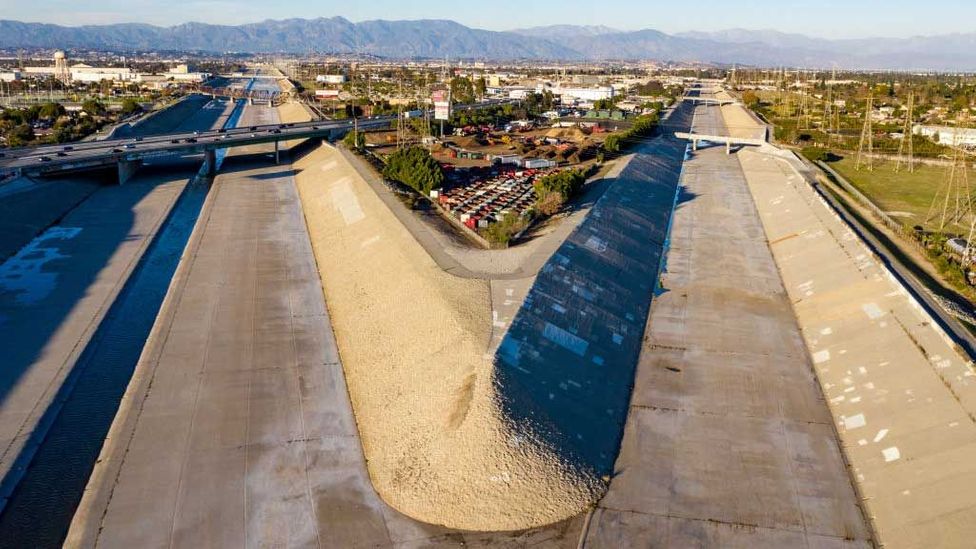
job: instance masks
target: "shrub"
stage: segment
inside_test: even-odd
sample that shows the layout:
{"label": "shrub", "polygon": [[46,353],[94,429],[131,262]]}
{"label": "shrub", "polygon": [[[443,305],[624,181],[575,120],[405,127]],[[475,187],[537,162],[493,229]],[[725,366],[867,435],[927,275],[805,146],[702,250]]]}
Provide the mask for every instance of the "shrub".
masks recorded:
{"label": "shrub", "polygon": [[507,245],[514,236],[526,228],[528,224],[528,220],[524,217],[510,212],[497,222],[490,225],[486,228],[482,230],[482,236],[493,245]]}
{"label": "shrub", "polygon": [[444,179],[443,171],[437,161],[432,158],[427,150],[421,147],[410,147],[397,150],[388,157],[382,175],[392,180],[398,181],[416,190],[426,196],[434,189],[440,187]]}

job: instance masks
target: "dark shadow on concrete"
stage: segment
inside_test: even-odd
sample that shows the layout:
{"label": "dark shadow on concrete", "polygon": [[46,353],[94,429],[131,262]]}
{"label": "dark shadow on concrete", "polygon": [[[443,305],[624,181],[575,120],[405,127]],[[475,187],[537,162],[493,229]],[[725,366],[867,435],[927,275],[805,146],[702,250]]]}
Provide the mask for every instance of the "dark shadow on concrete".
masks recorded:
{"label": "dark shadow on concrete", "polygon": [[[46,409],[28,441],[16,458],[15,467],[0,482],[4,494],[10,493],[0,513],[0,547],[56,547],[60,546],[158,311],[209,187],[201,184],[185,191],[75,363],[66,365],[70,373]],[[122,242],[143,237],[132,233],[135,206],[161,182],[192,178],[201,167],[198,159],[177,157],[158,161],[142,169],[128,185],[106,185],[62,219],[65,230],[84,225],[76,238],[57,243],[54,257],[39,268],[24,274],[33,282],[54,281],[49,294],[42,301],[24,303],[23,292],[0,292],[0,347],[6,351],[0,373],[0,402],[4,401],[25,373],[45,359],[44,351],[78,302],[85,298],[92,283]],[[224,108],[199,109],[194,116],[178,125],[183,130],[203,130],[215,126]]]}
{"label": "dark shadow on concrete", "polygon": [[[531,428],[536,436],[574,466],[602,475],[611,474],[621,440],[647,315],[666,248],[671,214],[679,196],[677,187],[687,144],[667,135],[643,145],[579,227],[544,265],[495,356],[497,388],[508,420]],[[667,121],[669,125],[690,126],[693,107],[683,104]],[[684,201],[694,198],[685,192]]]}

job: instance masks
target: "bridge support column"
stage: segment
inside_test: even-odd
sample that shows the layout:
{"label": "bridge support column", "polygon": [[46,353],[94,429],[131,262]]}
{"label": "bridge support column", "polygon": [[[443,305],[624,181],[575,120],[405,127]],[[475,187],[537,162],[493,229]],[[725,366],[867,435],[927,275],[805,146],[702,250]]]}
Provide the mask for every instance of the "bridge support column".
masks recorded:
{"label": "bridge support column", "polygon": [[277,139],[274,143],[275,147],[275,163],[276,165],[280,164],[280,143]]}
{"label": "bridge support column", "polygon": [[693,139],[692,142],[692,149],[693,151],[697,151],[698,147],[698,141],[697,139]]}
{"label": "bridge support column", "polygon": [[207,176],[212,177],[216,175],[217,171],[217,167],[216,150],[211,149],[205,151],[205,160],[206,172]]}
{"label": "bridge support column", "polygon": [[731,142],[730,140],[726,140],[726,154],[729,155],[731,154]]}
{"label": "bridge support column", "polygon": [[142,164],[142,160],[137,159],[135,160],[124,160],[120,159],[117,164],[118,172],[118,183],[121,185],[128,181],[136,172]]}

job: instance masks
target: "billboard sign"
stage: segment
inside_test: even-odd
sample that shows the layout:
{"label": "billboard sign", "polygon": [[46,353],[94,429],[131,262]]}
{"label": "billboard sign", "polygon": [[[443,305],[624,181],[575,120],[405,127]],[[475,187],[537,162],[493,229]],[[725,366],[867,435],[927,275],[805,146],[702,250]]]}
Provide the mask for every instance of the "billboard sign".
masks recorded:
{"label": "billboard sign", "polygon": [[434,118],[437,120],[449,120],[451,115],[451,109],[450,92],[446,89],[438,89],[432,91],[432,99],[434,106]]}

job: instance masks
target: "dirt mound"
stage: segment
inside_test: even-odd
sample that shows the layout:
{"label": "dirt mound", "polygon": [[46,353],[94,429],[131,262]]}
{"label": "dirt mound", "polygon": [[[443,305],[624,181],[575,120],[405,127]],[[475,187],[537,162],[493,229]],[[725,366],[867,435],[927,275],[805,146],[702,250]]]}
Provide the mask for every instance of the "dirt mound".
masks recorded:
{"label": "dirt mound", "polygon": [[418,520],[461,529],[485,531],[518,530],[549,524],[579,514],[598,499],[605,487],[598,477],[567,462],[534,437],[528,426],[513,423],[503,410],[497,388],[493,356],[487,352],[492,330],[492,309],[488,281],[458,278],[442,271],[338,152],[325,146],[295,164],[302,172],[296,177],[371,478],[379,495],[396,509]]}
{"label": "dirt mound", "polygon": [[586,140],[589,136],[588,134],[578,127],[563,128],[553,128],[545,133],[545,137],[559,139],[563,141],[570,141],[578,143],[581,143]]}

